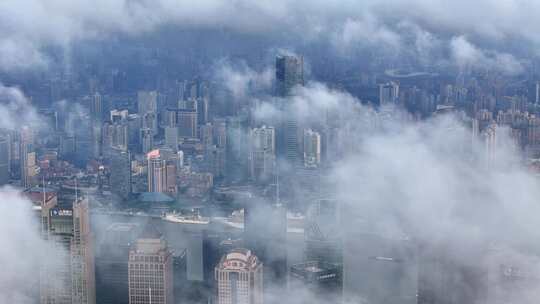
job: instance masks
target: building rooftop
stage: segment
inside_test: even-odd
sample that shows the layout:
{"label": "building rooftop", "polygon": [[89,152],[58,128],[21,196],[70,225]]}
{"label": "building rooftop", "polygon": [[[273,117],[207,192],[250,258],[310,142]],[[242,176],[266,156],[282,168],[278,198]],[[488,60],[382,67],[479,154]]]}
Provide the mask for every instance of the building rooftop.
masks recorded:
{"label": "building rooftop", "polygon": [[305,272],[308,273],[318,273],[324,271],[330,270],[337,269],[336,265],[319,261],[308,261],[310,262],[301,263],[293,265],[291,268],[292,269]]}
{"label": "building rooftop", "polygon": [[261,264],[258,259],[250,250],[242,248],[237,248],[239,249],[234,249],[229,252],[222,257],[220,263],[218,267],[224,270],[251,270],[257,268]]}
{"label": "building rooftop", "polygon": [[338,280],[340,279],[341,268],[337,265],[323,262],[319,261],[310,261],[308,262],[292,265],[290,269],[291,276],[302,281],[307,282],[326,282]]}
{"label": "building rooftop", "polygon": [[138,227],[138,225],[137,224],[129,223],[122,223],[118,222],[120,223],[113,223],[108,226],[107,231],[124,232],[128,232]]}

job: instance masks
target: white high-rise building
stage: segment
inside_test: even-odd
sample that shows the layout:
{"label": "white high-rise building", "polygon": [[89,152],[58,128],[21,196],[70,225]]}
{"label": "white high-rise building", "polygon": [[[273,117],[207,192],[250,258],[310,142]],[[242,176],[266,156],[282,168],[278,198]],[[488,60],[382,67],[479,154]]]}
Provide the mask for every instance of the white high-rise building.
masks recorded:
{"label": "white high-rise building", "polygon": [[259,260],[250,250],[244,249],[235,249],[222,257],[215,269],[215,278],[217,282],[217,304],[263,304],[263,265]]}
{"label": "white high-rise building", "polygon": [[399,84],[395,82],[387,82],[389,83],[381,84],[379,86],[379,103],[381,106],[387,104],[396,104],[398,103],[399,95]]}
{"label": "white high-rise building", "polygon": [[261,127],[252,129],[249,134],[250,145],[249,156],[249,162],[250,176],[252,180],[263,181],[270,179],[274,175],[275,163],[275,129],[272,127],[263,126]]}
{"label": "white high-rise building", "polygon": [[143,125],[151,129],[154,136],[158,133],[157,113],[158,111],[158,93],[155,91],[139,91],[137,95],[138,105],[138,112],[141,117],[143,121]]}
{"label": "white high-rise building", "polygon": [[147,154],[148,168],[148,192],[165,192],[166,188],[166,161],[160,154],[160,150],[153,150]]}
{"label": "white high-rise building", "polygon": [[73,204],[72,208],[61,208],[54,206],[56,202],[42,209],[42,235],[48,246],[40,265],[40,304],[95,304],[95,282],[93,237],[90,227],[88,199],[78,198]]}
{"label": "white high-rise building", "polygon": [[138,239],[134,248],[129,252],[129,262],[128,266],[129,276],[128,282],[129,286],[129,304],[174,304],[173,293],[173,284],[172,255],[165,240],[158,236],[152,236],[148,235]]}
{"label": "white high-rise building", "polygon": [[304,148],[304,154],[303,152],[304,160],[304,167],[315,168],[319,166],[321,161],[321,137],[319,133],[309,129],[304,130],[303,138]]}

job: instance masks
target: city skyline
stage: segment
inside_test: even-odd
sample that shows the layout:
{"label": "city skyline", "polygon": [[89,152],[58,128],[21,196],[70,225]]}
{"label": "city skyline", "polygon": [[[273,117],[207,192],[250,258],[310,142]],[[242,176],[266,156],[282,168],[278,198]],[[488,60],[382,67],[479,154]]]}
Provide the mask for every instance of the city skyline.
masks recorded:
{"label": "city skyline", "polygon": [[6,1],[0,5],[0,94],[0,259],[0,302],[23,304],[166,304],[241,303],[442,304],[535,303],[540,289],[540,248],[537,244],[540,188],[540,38],[534,31],[540,6],[532,1],[405,1],[275,1],[271,5],[258,1],[145,1],[99,0],[94,3],[32,0]]}

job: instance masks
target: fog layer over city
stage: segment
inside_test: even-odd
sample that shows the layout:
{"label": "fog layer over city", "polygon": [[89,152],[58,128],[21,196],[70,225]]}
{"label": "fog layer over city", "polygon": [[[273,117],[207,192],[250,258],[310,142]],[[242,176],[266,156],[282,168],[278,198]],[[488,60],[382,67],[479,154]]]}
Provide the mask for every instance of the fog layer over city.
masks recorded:
{"label": "fog layer over city", "polygon": [[[252,304],[273,303],[452,304],[537,303],[540,290],[539,170],[540,144],[539,20],[540,2],[531,1],[357,0],[328,1],[316,0],[235,1],[217,0],[114,0],[76,1],[6,0],[0,2],[0,244],[0,303],[50,304],[54,297],[64,297],[65,304],[149,303],[174,293],[175,303],[228,303],[218,296],[239,278],[220,274],[221,268],[253,263]],[[146,285],[143,263],[160,261],[163,286]],[[302,277],[302,272],[327,273],[315,279]],[[332,282],[328,290],[312,282]],[[152,258],[137,256],[153,249]]]}

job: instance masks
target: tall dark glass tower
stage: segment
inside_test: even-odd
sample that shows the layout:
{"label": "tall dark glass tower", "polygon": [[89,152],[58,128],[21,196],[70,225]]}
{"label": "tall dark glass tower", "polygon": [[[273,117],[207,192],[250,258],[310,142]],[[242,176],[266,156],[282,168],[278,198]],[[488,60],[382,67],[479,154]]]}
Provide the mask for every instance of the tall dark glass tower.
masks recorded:
{"label": "tall dark glass tower", "polygon": [[[276,57],[276,95],[280,97],[287,97],[293,95],[293,90],[295,86],[304,86],[303,57],[299,57],[286,55]],[[277,134],[279,145],[278,150],[278,154],[282,155],[292,168],[297,165],[299,160],[299,136],[298,131],[300,130],[297,119],[293,116],[286,119],[278,130]],[[286,105],[281,105],[282,107],[286,107]]]}
{"label": "tall dark glass tower", "polygon": [[298,85],[303,86],[304,84],[303,57],[299,57],[286,55],[287,56],[278,56],[276,59],[276,90],[277,95],[282,97],[290,95],[293,88]]}
{"label": "tall dark glass tower", "polygon": [[124,151],[120,149],[113,149],[111,154],[110,175],[110,181],[111,191],[118,195],[121,199],[128,199],[131,192],[131,159],[129,151]]}

